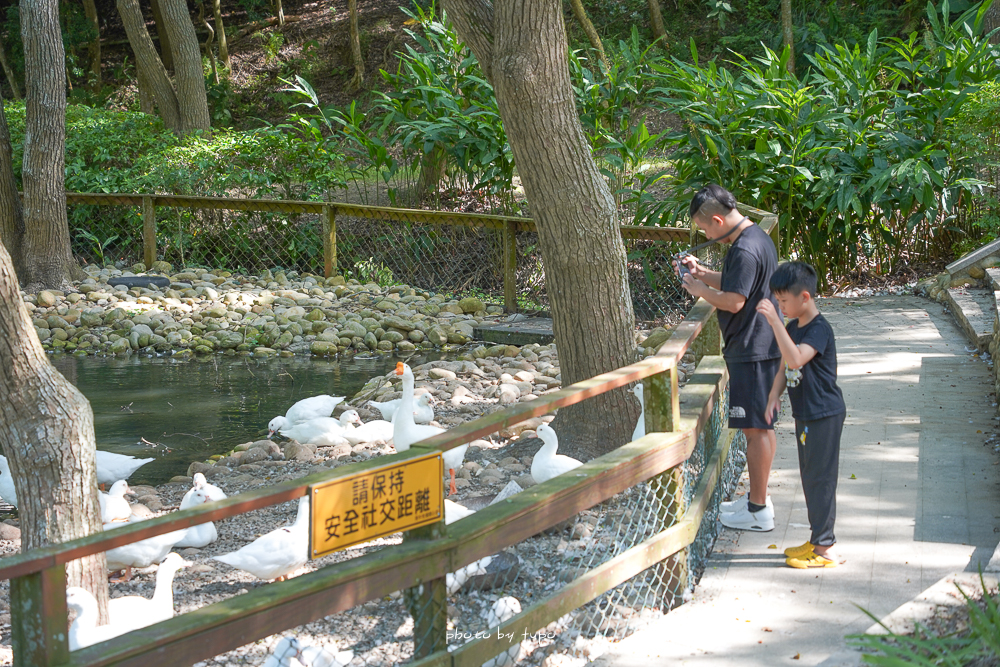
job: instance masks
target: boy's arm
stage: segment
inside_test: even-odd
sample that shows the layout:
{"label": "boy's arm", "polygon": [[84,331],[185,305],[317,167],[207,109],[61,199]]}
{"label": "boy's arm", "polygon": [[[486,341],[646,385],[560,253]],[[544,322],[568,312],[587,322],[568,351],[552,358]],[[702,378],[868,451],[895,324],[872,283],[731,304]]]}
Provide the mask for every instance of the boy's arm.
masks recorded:
{"label": "boy's arm", "polygon": [[765,410],[764,417],[767,423],[770,424],[775,414],[780,407],[780,399],[786,387],[786,380],[783,366],[779,364],[778,370],[774,379]]}
{"label": "boy's arm", "polygon": [[816,354],[816,349],[805,343],[796,345],[786,330],[780,316],[769,299],[762,299],[757,306],[757,311],[765,316],[773,331],[783,360],[788,367],[792,369],[800,368],[810,361]]}

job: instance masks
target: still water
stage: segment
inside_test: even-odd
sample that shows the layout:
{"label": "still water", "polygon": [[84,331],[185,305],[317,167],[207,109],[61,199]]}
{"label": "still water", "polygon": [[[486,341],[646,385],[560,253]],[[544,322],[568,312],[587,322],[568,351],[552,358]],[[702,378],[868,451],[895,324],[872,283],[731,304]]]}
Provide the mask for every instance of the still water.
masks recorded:
{"label": "still water", "polygon": [[[190,462],[229,451],[234,445],[266,437],[267,423],[299,399],[319,394],[352,397],[371,377],[384,375],[395,366],[397,358],[385,356],[339,360],[315,360],[311,358],[280,358],[260,361],[248,358],[212,357],[206,360],[176,360],[169,358],[101,358],[60,355],[50,360],[89,400],[94,413],[97,449],[157,460],[140,468],[128,481],[137,484],[159,484],[185,472]],[[441,353],[409,358],[410,365],[444,357]]]}

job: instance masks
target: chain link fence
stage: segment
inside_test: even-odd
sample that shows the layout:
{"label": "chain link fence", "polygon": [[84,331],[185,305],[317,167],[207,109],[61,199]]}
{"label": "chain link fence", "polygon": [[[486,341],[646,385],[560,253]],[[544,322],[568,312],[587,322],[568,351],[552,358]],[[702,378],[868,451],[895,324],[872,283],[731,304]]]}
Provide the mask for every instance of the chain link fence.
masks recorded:
{"label": "chain link fence", "polygon": [[[329,270],[350,279],[387,285],[406,284],[422,290],[478,297],[486,303],[530,314],[544,314],[550,309],[538,236],[530,219],[348,204],[244,199],[69,193],[70,223],[74,253],[86,263],[111,264],[126,270],[153,257],[169,262],[174,268],[201,267],[254,275],[282,269],[323,274]],[[685,228],[621,227],[628,259],[628,271],[637,323],[653,326],[677,323],[693,303],[672,271],[671,257],[691,245],[692,234]]]}

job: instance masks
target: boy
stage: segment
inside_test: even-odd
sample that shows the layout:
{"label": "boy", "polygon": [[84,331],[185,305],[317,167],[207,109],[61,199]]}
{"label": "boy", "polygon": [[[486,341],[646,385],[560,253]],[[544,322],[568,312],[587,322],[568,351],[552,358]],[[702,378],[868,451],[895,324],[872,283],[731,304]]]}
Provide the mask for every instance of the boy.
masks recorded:
{"label": "boy", "polygon": [[784,326],[780,315],[769,301],[761,301],[756,308],[772,327],[785,366],[776,375],[768,399],[765,418],[770,422],[780,406],[780,398],[787,385],[794,419],[800,472],[811,531],[810,540],[803,545],[785,549],[786,565],[797,569],[832,568],[838,564],[831,551],[835,542],[834,529],[840,444],[846,409],[842,393],[836,383],[837,363],[834,333],[829,323],[819,312],[815,301],[817,278],[815,270],[806,263],[793,261],[780,265],[770,279],[770,287],[789,322]]}
{"label": "boy", "polygon": [[730,528],[763,532],[774,529],[774,508],[767,493],[768,479],[776,448],[776,440],[773,426],[763,415],[774,376],[780,365],[780,354],[770,327],[756,309],[759,302],[773,300],[768,283],[777,265],[777,254],[773,242],[763,230],[738,211],[735,196],[720,186],[711,183],[694,195],[690,207],[691,218],[707,237],[730,245],[721,272],[708,270],[700,265],[694,257],[685,257],[684,262],[690,272],[683,277],[683,287],[693,296],[703,298],[717,308],[719,325],[725,344],[723,353],[730,375],[730,404],[729,427],[742,429],[747,441],[747,465],[750,481],[750,491],[740,499],[722,505],[721,523]]}

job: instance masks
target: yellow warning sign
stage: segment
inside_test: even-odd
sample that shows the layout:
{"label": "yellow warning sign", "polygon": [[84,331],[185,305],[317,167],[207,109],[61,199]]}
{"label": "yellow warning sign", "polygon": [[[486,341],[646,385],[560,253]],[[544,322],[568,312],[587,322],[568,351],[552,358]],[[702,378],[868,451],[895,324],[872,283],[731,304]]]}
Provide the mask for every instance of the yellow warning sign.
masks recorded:
{"label": "yellow warning sign", "polygon": [[443,464],[441,452],[364,471],[350,476],[311,486],[311,526],[310,557],[315,559],[350,546],[397,532],[437,522],[443,518]]}

